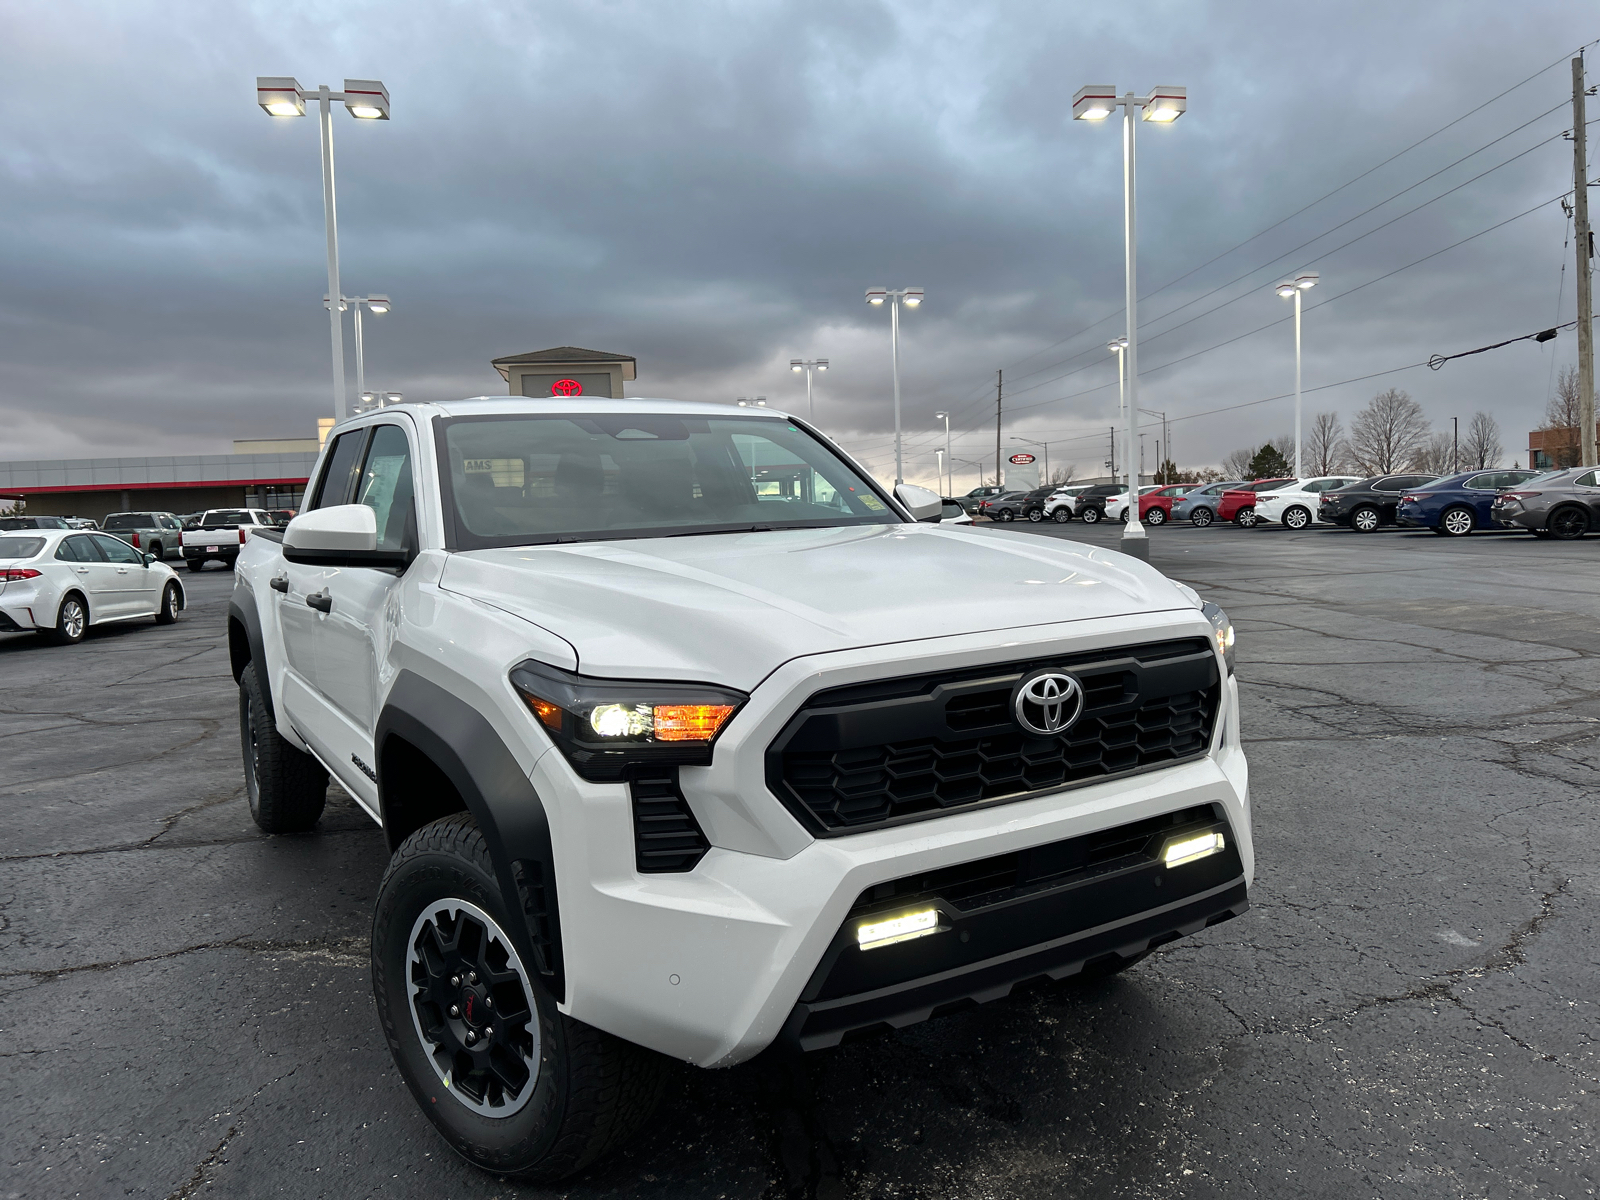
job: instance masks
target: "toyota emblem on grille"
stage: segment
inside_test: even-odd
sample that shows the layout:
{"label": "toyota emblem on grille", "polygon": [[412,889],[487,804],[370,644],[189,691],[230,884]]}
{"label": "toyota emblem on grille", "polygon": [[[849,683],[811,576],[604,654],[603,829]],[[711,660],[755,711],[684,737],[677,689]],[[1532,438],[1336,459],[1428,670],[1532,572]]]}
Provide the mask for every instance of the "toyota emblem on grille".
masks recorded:
{"label": "toyota emblem on grille", "polygon": [[1074,677],[1056,671],[1044,671],[1025,678],[1019,686],[1012,701],[1013,712],[1018,723],[1028,732],[1041,736],[1053,736],[1065,732],[1081,715],[1084,704],[1083,688]]}

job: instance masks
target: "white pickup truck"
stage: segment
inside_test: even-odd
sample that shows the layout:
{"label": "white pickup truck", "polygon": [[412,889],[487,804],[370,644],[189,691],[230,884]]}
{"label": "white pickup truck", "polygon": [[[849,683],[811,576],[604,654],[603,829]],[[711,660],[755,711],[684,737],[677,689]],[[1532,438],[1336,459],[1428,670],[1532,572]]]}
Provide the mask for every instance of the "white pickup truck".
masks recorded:
{"label": "white pickup truck", "polygon": [[206,511],[192,528],[185,528],[181,535],[182,554],[191,572],[200,572],[207,561],[215,559],[232,568],[242,548],[252,533],[262,528],[278,528],[268,510],[254,509],[222,509]]}
{"label": "white pickup truck", "polygon": [[1025,980],[1113,973],[1168,942],[1245,912],[1253,868],[1247,767],[1240,740],[1232,629],[1223,611],[1134,558],[1054,538],[939,523],[940,498],[918,487],[889,490],[800,419],[673,401],[496,398],[393,406],[341,423],[319,460],[302,513],[281,530],[257,530],[241,548],[227,627],[251,813],[266,832],[307,831],[321,815],[329,775],[382,825],[392,857],[377,898],[371,949],[377,1010],[401,1077],[449,1145],[474,1164],[502,1175],[558,1179],[595,1160],[641,1125],[656,1100],[662,1054],[710,1068],[739,1063],[771,1045],[827,1048],[856,1031],[907,1026],[951,1005],[997,1000]]}

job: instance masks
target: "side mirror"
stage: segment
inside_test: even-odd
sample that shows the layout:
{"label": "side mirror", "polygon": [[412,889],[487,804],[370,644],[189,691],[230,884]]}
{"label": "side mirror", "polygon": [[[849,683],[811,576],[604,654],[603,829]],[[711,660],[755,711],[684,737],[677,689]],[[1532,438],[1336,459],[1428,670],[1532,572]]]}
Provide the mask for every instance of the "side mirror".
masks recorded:
{"label": "side mirror", "polygon": [[147,567],[156,561],[155,555],[148,553],[142,553],[143,564]]}
{"label": "side mirror", "polygon": [[938,493],[916,485],[902,483],[895,488],[895,496],[906,508],[917,522],[938,523],[941,518],[943,504],[942,499]]}
{"label": "side mirror", "polygon": [[283,530],[282,552],[286,561],[300,564],[336,567],[405,568],[408,556],[402,551],[377,549],[376,512],[366,505],[354,504],[319,509],[294,517]]}

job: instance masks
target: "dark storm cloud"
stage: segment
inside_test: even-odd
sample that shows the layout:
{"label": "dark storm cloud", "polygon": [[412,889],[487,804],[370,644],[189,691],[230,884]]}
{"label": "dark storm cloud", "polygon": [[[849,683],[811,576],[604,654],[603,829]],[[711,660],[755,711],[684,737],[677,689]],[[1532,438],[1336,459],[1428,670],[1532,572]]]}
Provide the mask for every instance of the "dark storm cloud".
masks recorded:
{"label": "dark storm cloud", "polygon": [[[4,47],[4,289],[0,297],[2,458],[214,451],[236,436],[305,436],[330,402],[315,122],[269,120],[253,104],[256,73],[294,73],[303,84],[382,77],[394,97],[392,123],[335,122],[344,290],[392,293],[396,311],[368,324],[368,384],[428,399],[501,390],[488,358],[570,342],[639,356],[638,393],[800,402],[790,356],[829,355],[818,416],[882,470],[890,470],[887,317],[861,302],[867,284],[923,284],[930,298],[903,326],[909,476],[931,473],[934,409],[955,409],[965,458],[994,453],[990,395],[996,366],[1013,380],[1016,434],[1066,438],[1105,426],[1117,406],[1113,363],[1103,348],[1121,315],[1120,142],[1116,131],[1066,121],[1072,91],[1082,82],[1188,85],[1192,110],[1175,127],[1140,130],[1143,405],[1178,416],[1284,392],[1293,379],[1287,326],[1208,348],[1287,314],[1268,288],[1280,271],[1307,263],[1323,270],[1321,302],[1555,196],[1570,186],[1571,144],[1556,140],[1346,250],[1328,250],[1568,127],[1563,109],[1300,253],[1290,249],[1562,101],[1570,88],[1564,64],[1304,215],[1161,293],[1154,290],[1600,34],[1588,5],[1146,4],[1110,15],[1054,4],[219,4],[10,6]],[[1398,366],[1552,323],[1565,219],[1553,201],[1523,220],[1307,314],[1307,387]],[[1436,420],[1486,407],[1502,420],[1510,453],[1542,407],[1551,364],[1571,358],[1571,338],[1388,378],[1416,393]],[[1288,403],[1180,424],[1179,458],[1198,463],[1290,427]],[[1352,411],[1385,380],[1314,394],[1306,407]],[[1053,451],[1094,470],[1104,449],[1086,440]],[[1162,320],[1162,315],[1259,264],[1243,281]]]}

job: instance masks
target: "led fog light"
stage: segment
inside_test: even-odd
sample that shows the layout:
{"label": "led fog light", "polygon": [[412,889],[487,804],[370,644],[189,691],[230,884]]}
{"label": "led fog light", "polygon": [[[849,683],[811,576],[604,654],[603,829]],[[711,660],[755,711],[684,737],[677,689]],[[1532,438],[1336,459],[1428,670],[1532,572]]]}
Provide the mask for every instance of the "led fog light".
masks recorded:
{"label": "led fog light", "polygon": [[1162,857],[1165,865],[1170,868],[1197,860],[1222,851],[1225,846],[1225,838],[1221,832],[1212,831],[1200,835],[1170,842],[1164,848]]}
{"label": "led fog light", "polygon": [[865,922],[858,926],[857,933],[859,947],[864,950],[890,945],[939,932],[939,914],[937,909],[930,908],[902,914],[878,921]]}

